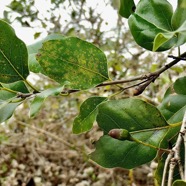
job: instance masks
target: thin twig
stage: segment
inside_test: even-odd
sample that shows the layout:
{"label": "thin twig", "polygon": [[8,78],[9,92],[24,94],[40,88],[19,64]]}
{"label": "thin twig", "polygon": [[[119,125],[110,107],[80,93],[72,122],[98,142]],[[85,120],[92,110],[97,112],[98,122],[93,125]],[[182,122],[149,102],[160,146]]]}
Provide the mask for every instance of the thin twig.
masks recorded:
{"label": "thin twig", "polygon": [[186,61],[186,58],[184,57],[178,57],[171,55],[170,55],[167,57],[174,59],[178,59]]}
{"label": "thin twig", "polygon": [[52,138],[57,140],[61,142],[65,145],[69,147],[70,148],[77,150],[75,146],[62,139],[60,136],[60,138],[57,136],[56,135],[44,130],[31,125],[29,125],[21,121],[18,121],[18,124],[22,125],[37,131],[42,133],[46,135],[51,137]]}
{"label": "thin twig", "polygon": [[[150,83],[155,81],[159,76],[159,75],[173,66],[179,62],[179,61],[184,60],[185,60],[186,54],[186,52],[178,57],[172,56],[171,56],[174,60],[156,71],[152,73],[148,73],[143,75],[137,76],[136,77],[122,80],[117,80],[108,82],[104,82],[96,86],[96,88],[99,87],[101,87],[109,85],[115,85],[127,83],[135,81],[144,80],[147,80],[143,82],[145,83],[138,83],[124,88],[120,88],[124,90],[134,87],[137,87],[138,90],[139,91],[135,94],[137,95],[141,94]],[[63,95],[67,95],[71,93],[79,92],[81,90],[77,89],[69,89],[71,90],[66,90],[60,93]],[[25,98],[29,97],[34,94],[39,92],[39,91],[32,93],[27,94],[29,93],[23,94],[25,93],[18,93],[17,97]],[[143,84],[142,86],[138,87],[136,86],[139,86],[139,84]],[[168,57],[170,57],[169,55]]]}
{"label": "thin twig", "polygon": [[186,112],[185,112],[182,125],[183,127],[183,131],[182,135],[184,143],[184,148],[185,152],[184,157],[185,155],[184,162],[184,176],[183,180],[186,180]]}
{"label": "thin twig", "polygon": [[95,162],[90,159],[89,158],[85,151],[84,151],[78,147],[74,145],[73,145],[68,142],[64,140],[60,137],[60,138],[54,134],[51,133],[44,130],[31,125],[28,125],[27,123],[20,121],[18,121],[18,124],[22,125],[37,131],[42,133],[52,138],[61,142],[68,147],[74,150],[75,150],[80,153],[84,155],[84,157],[86,157],[88,162],[94,165],[94,166],[98,166]]}
{"label": "thin twig", "polygon": [[166,177],[169,164],[170,161],[173,156],[173,151],[170,153],[169,153],[165,161],[163,173],[161,186],[165,186],[166,181]]}
{"label": "thin twig", "polygon": [[177,163],[175,159],[173,157],[170,162],[170,165],[168,178],[168,182],[167,186],[172,186],[173,177],[174,171],[175,168]]}
{"label": "thin twig", "polygon": [[185,154],[184,164],[185,162],[184,169],[181,163],[180,152],[180,148],[183,141],[184,139],[184,147],[186,151],[186,110],[183,119],[183,121],[181,127],[180,132],[176,141],[176,143],[174,147],[173,147],[171,152],[168,156],[165,162],[163,174],[162,182],[161,186],[163,186],[165,185],[167,169],[169,161],[170,163],[169,173],[168,180],[168,186],[171,186],[172,184],[174,170],[176,165],[178,165],[180,176],[182,180],[185,180],[186,178],[186,171],[182,171],[186,169],[186,156]]}
{"label": "thin twig", "polygon": [[[101,87],[109,85],[114,85],[127,83],[140,80],[149,80],[149,83],[146,84],[146,87],[144,86],[143,89],[144,91],[145,89],[151,82],[153,82],[158,78],[160,74],[167,70],[176,64],[180,61],[184,59],[185,59],[186,55],[186,52],[184,53],[178,57],[174,57],[174,60],[171,62],[167,64],[161,68],[154,72],[145,74],[144,75],[136,76],[137,77],[121,80],[119,80],[107,82],[102,83],[96,86],[97,87]],[[80,90],[75,89],[72,89],[62,92],[62,94],[68,94],[80,91]],[[126,87],[125,90],[131,88],[131,87],[130,85],[127,89]],[[138,84],[134,85],[132,87],[136,86],[138,86]]]}

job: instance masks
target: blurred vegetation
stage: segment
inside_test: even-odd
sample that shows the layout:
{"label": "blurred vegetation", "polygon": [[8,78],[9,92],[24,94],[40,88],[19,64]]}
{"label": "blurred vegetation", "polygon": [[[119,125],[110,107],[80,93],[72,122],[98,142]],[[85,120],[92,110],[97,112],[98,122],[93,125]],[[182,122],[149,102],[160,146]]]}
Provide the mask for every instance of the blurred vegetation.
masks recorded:
{"label": "blurred vegetation", "polygon": [[[173,52],[171,49],[169,52],[155,53],[144,50],[135,43],[128,29],[127,21],[118,15],[118,0],[112,0],[96,1],[96,3],[91,3],[91,0],[49,0],[38,5],[38,1],[30,0],[13,0],[5,9],[3,19],[11,24],[15,23],[34,30],[34,35],[35,39],[40,39],[43,33],[60,33],[66,36],[76,36],[93,43],[104,51],[107,56],[109,68],[109,75],[114,80],[126,79],[155,71],[165,64],[168,60],[167,56]],[[75,116],[78,112],[80,104],[88,97],[92,95],[108,95],[116,91],[117,86],[107,86],[89,90],[82,93],[75,93],[68,96],[48,99],[43,109],[35,119],[28,118],[28,104],[25,104],[20,107],[13,118],[1,127],[2,135],[0,135],[2,155],[3,158],[14,149],[11,144],[18,144],[24,148],[24,153],[29,151],[35,159],[39,155],[37,162],[43,158],[39,151],[33,149],[63,150],[63,145],[61,148],[58,140],[55,144],[56,140],[51,138],[41,131],[37,130],[31,132],[28,126],[22,124],[25,123],[56,135],[60,138],[64,137],[66,141],[74,146],[80,147],[85,154],[88,147],[91,149],[90,144],[83,145],[82,139],[89,143],[90,138],[97,138],[92,133],[83,134],[80,138],[81,144],[78,140],[78,136],[75,137],[70,134],[71,125]],[[179,75],[185,74],[186,66],[180,63],[161,75],[161,77],[148,87],[146,91],[141,96],[146,100],[155,104],[161,101],[162,96],[169,85]],[[13,152],[11,156],[7,161],[2,161],[3,170],[0,173],[1,177],[7,178],[9,169],[8,164],[14,159],[19,162],[20,160]],[[35,80],[38,87],[43,88],[50,87],[53,82],[47,78],[37,74],[40,78]],[[118,97],[126,97],[131,96],[132,89],[130,89]],[[109,22],[113,17],[116,17],[114,22]],[[123,87],[131,85],[131,83],[122,85]],[[87,167],[87,158],[83,157]],[[100,129],[95,129],[98,133]],[[18,148],[16,152],[20,153]],[[26,158],[30,160],[31,156]],[[51,146],[48,144],[52,141]],[[70,182],[66,182],[70,186]],[[107,19],[104,18],[106,14]],[[47,140],[48,145],[45,144]],[[43,82],[45,82],[43,87]]]}
{"label": "blurred vegetation", "polygon": [[[13,0],[4,11],[4,19],[10,23],[17,23],[22,25],[22,26],[31,28],[35,30],[34,38],[40,38],[41,34],[46,33],[61,33],[66,36],[76,36],[93,43],[102,49],[107,56],[108,60],[110,76],[113,79],[122,79],[152,72],[164,65],[167,61],[168,52],[158,53],[148,52],[137,45],[134,41],[128,29],[127,21],[118,15],[119,0],[110,1],[112,0],[96,1],[95,3],[91,3],[91,1],[81,0],[78,1],[74,0],[67,1],[63,0],[59,0],[55,1],[51,0],[46,2],[45,6],[39,5],[38,1],[28,0]],[[166,84],[172,82],[172,79],[179,74],[185,71],[183,65],[179,65],[164,73],[155,83],[156,84],[150,86],[144,95],[152,99],[154,98],[156,94],[160,94],[159,100],[155,100],[160,102],[163,92],[167,88]],[[114,17],[115,17],[115,22],[110,22],[108,21]],[[172,53],[171,49],[168,53]]]}

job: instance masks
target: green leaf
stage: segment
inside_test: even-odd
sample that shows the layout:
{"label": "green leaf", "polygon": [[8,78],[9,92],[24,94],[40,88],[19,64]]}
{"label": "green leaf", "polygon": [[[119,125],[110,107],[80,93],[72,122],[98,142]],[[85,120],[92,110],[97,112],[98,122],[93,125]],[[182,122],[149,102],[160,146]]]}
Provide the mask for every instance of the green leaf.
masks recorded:
{"label": "green leaf", "polygon": [[174,37],[174,33],[170,32],[171,33],[161,33],[157,34],[154,40],[153,51],[157,51],[157,49],[161,47],[161,46],[172,38]]}
{"label": "green leaf", "polygon": [[27,45],[28,53],[31,54],[37,54],[39,50],[40,49],[42,48],[42,44],[47,41],[52,40],[59,40],[65,38],[65,36],[60,34],[52,33],[54,34],[51,34],[47,36],[43,39],[35,43],[28,46]]}
{"label": "green leaf", "polygon": [[34,35],[34,39],[37,39],[39,36],[40,38],[41,32],[36,32]]}
{"label": "green leaf", "polygon": [[36,59],[36,55],[39,51],[40,48],[42,48],[42,44],[47,41],[52,40],[59,40],[64,38],[64,36],[60,34],[51,34],[49,35],[43,39],[35,43],[28,46],[27,47],[29,55],[29,70],[36,73],[40,73],[44,74],[44,72],[42,68]]}
{"label": "green leaf", "polygon": [[186,13],[186,6],[185,6],[186,4],[186,0],[178,0],[178,4],[176,9],[172,17],[172,24],[174,28],[174,29],[178,29],[186,20],[185,21]]}
{"label": "green leaf", "polygon": [[158,107],[161,112],[169,123],[174,123],[181,122],[183,118],[184,113],[186,109],[186,91],[185,87],[186,83],[186,77],[182,77],[182,78],[177,79],[173,86],[169,88],[165,94],[164,98],[162,102]]}
{"label": "green leaf", "polygon": [[26,47],[24,43],[16,36],[14,31],[10,25],[5,22],[1,20],[0,21],[0,67],[1,65],[0,72],[0,82],[5,83],[10,83],[21,80],[25,80],[29,74],[27,61],[28,63],[28,56]]}
{"label": "green leaf", "polygon": [[66,38],[59,40],[51,40],[44,43],[42,49],[40,49],[40,53],[38,54],[37,59],[47,75],[51,78],[63,85],[68,83],[71,88],[78,89],[87,89],[96,86],[104,81],[108,80],[107,59],[103,52],[98,48],[90,43],[89,43],[78,38],[72,37],[68,37],[70,38]]}
{"label": "green leaf", "polygon": [[133,13],[135,9],[135,5],[134,0],[120,0],[120,5],[119,14],[123,17],[127,18]]}
{"label": "green leaf", "polygon": [[24,83],[25,82],[19,81],[17,82],[16,82],[8,84],[1,83],[0,86],[1,84],[0,88],[2,88],[9,89],[15,91],[15,94],[14,92],[10,92],[2,89],[2,90],[0,89],[0,123],[4,122],[5,121],[11,117],[15,110],[17,106],[19,106],[22,102],[17,98],[17,94],[16,92],[28,93],[28,90]]}
{"label": "green leaf", "polygon": [[13,114],[18,105],[22,104],[20,102],[12,103],[9,101],[3,101],[3,103],[0,99],[0,123],[4,122],[5,121],[10,118]]}
{"label": "green leaf", "polygon": [[147,144],[154,145],[152,146],[158,147],[165,134],[166,134],[170,126],[166,122],[164,118],[161,115],[157,108],[152,105],[141,100],[135,99],[126,99],[122,100],[118,100],[110,101],[103,103],[98,107],[98,111],[97,120],[99,127],[103,130],[105,135],[99,139],[99,140],[96,144],[96,150],[91,154],[91,158],[100,165],[104,167],[121,167],[129,169],[133,168],[148,162],[155,158],[157,150],[147,146],[128,140],[122,141],[112,138],[108,136],[109,131],[113,129],[124,129],[129,131],[131,136],[136,139],[142,141]]}
{"label": "green leaf", "polygon": [[35,117],[37,113],[38,113],[47,97],[52,96],[56,95],[54,96],[56,96],[60,94],[63,89],[63,87],[55,87],[53,88],[52,88],[45,90],[42,92],[37,94],[36,96],[31,103],[30,108],[30,115],[31,117]]}
{"label": "green leaf", "polygon": [[[173,10],[171,4],[166,0],[141,0],[137,5],[136,11],[130,16],[128,21],[131,32],[136,42],[142,47],[152,51],[162,51],[167,50],[175,46],[180,46],[186,42],[186,29],[185,12],[184,8],[177,8],[176,12],[173,15]],[[180,21],[176,22],[179,17]]]}
{"label": "green leaf", "polygon": [[29,70],[35,73],[38,73],[45,74],[42,68],[36,59],[36,54],[29,54],[29,59],[28,57],[29,65]]}
{"label": "green leaf", "polygon": [[179,94],[186,95],[186,76],[184,77],[182,77],[176,80],[173,86],[174,89],[177,94]]}
{"label": "green leaf", "polygon": [[[29,92],[27,88],[24,83],[25,82],[19,81],[17,82],[16,82],[8,84],[1,83],[1,87],[4,88],[5,88],[18,92],[27,93]],[[12,98],[16,96],[16,93],[5,91],[7,90],[1,90],[0,88],[0,100],[6,100]]]}
{"label": "green leaf", "polygon": [[186,186],[186,182],[183,180],[176,180],[173,184],[173,186]]}
{"label": "green leaf", "polygon": [[97,109],[98,105],[104,101],[106,101],[107,98],[103,97],[91,97],[89,98],[83,102],[80,108],[80,112],[78,116],[75,119],[73,125],[73,133],[77,134],[82,133],[88,131],[92,128],[93,124],[94,120],[95,121],[97,113]]}

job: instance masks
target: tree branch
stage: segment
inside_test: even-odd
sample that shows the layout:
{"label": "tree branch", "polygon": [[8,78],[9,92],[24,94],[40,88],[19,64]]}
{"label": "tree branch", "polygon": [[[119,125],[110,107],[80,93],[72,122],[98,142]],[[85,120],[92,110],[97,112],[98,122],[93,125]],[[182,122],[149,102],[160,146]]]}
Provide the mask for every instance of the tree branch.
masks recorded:
{"label": "tree branch", "polygon": [[[180,61],[182,60],[186,60],[185,58],[186,56],[186,52],[178,57],[172,56],[167,56],[173,58],[174,60],[164,66],[156,71],[155,72],[142,75],[127,79],[122,80],[118,80],[109,82],[105,82],[98,85],[95,87],[101,87],[109,85],[114,85],[127,83],[140,80],[146,80],[140,83],[135,84],[128,87],[123,88],[123,90],[130,89],[128,88],[136,87],[134,94],[134,95],[138,95],[141,94],[150,83],[155,81],[159,76],[162,73],[170,68],[176,64]],[[62,92],[62,94],[68,94],[80,91],[80,90],[75,89],[72,89]]]}
{"label": "tree branch", "polygon": [[[115,85],[127,83],[137,81],[141,81],[142,82],[131,85],[127,87],[121,88],[123,91],[131,88],[136,87],[134,91],[134,96],[136,96],[142,93],[150,83],[155,81],[159,76],[162,73],[170,68],[176,64],[180,61],[182,60],[186,60],[186,52],[178,57],[172,56],[173,55],[167,56],[173,58],[174,60],[156,71],[152,73],[149,73],[131,78],[127,79],[117,80],[108,82],[104,82],[96,86],[97,87],[101,87],[109,85]],[[24,99],[31,96],[32,95],[39,92],[35,92],[33,93],[26,94],[22,93],[18,93],[17,96],[18,97],[20,97]],[[71,89],[61,92],[61,94],[63,94],[68,95],[68,94],[77,92],[81,91],[78,89]],[[142,80],[144,80],[143,82]]]}

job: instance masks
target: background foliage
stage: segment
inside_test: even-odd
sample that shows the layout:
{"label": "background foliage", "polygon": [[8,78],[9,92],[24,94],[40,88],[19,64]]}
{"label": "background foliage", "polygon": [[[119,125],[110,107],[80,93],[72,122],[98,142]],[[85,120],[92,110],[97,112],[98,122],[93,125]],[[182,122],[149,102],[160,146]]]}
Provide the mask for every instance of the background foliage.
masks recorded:
{"label": "background foliage", "polygon": [[[108,133],[108,128],[102,125],[100,109],[104,109],[104,103],[97,111],[97,105],[105,101],[105,97],[110,95],[120,89],[116,86],[111,86],[107,86],[86,90],[81,93],[77,92],[67,97],[61,97],[53,98],[52,96],[60,93],[63,89],[57,89],[40,93],[34,100],[31,105],[31,110],[29,114],[28,103],[24,103],[16,112],[12,120],[6,122],[6,125],[2,125],[2,142],[3,158],[2,183],[11,183],[12,180],[7,178],[16,170],[20,170],[12,163],[10,167],[8,163],[13,160],[24,166],[27,159],[31,160],[31,164],[34,168],[34,173],[24,179],[18,178],[19,171],[14,172],[15,181],[22,183],[34,180],[39,177],[44,184],[48,182],[55,183],[51,180],[55,173],[56,164],[62,165],[59,167],[68,167],[64,172],[58,167],[59,170],[56,176],[56,185],[61,183],[61,179],[65,180],[64,183],[69,185],[80,184],[83,180],[84,169],[90,166],[93,170],[87,173],[88,184],[106,184],[115,173],[109,173],[110,177],[99,178],[101,169],[88,163],[86,155],[82,156],[85,162],[80,172],[81,176],[78,177],[76,173],[71,173],[71,177],[67,177],[68,171],[73,169],[73,158],[77,160],[78,155],[73,153],[80,152],[84,154],[92,151],[92,146],[89,139],[97,140],[102,133],[100,130],[95,127],[92,132],[88,132],[77,137],[69,134],[72,127],[72,121],[77,114],[79,109],[86,107],[86,101],[80,108],[80,104],[92,95],[95,105],[88,109],[88,113],[82,113],[76,117],[73,131],[76,133],[85,132],[80,128],[76,129],[76,123],[80,122],[82,117],[87,117],[93,121],[98,112],[98,125]],[[83,0],[79,1],[50,1],[50,6],[46,9],[47,14],[41,13],[37,7],[35,1],[19,0],[21,1],[12,1],[5,10],[3,19],[12,24],[17,23],[36,30],[34,37],[38,39],[43,32],[52,33],[61,33],[66,36],[77,36],[96,45],[106,54],[107,57],[98,55],[103,59],[107,59],[110,78],[117,80],[135,76],[149,72],[154,72],[167,62],[167,54],[172,54],[173,50],[162,53],[154,53],[143,49],[134,42],[128,28],[126,21],[118,15],[114,25],[110,25],[102,16],[103,12],[95,11],[102,3],[105,8],[111,9],[117,14],[118,8],[118,1],[109,1],[98,2],[94,8],[89,5],[88,1]],[[168,87],[177,77],[185,75],[185,65],[182,63],[170,69],[161,75],[161,77],[148,87],[144,93],[140,96],[144,100],[154,105],[158,105],[162,101],[164,92]],[[35,55],[40,47],[41,41],[36,44],[28,46],[30,66],[25,66],[24,74],[19,75],[20,80],[28,76],[27,70],[29,69],[38,74],[30,77],[34,80],[36,88],[40,90],[53,87],[53,85],[57,85],[59,73],[45,70],[46,74],[57,81],[55,82],[46,76],[39,74],[43,70],[36,63]],[[170,101],[174,102],[175,95],[181,99],[185,93],[179,90],[178,82],[174,84],[174,90],[170,89],[166,92],[164,101],[159,107],[162,111],[166,119],[171,117],[167,112],[166,104]],[[70,86],[75,89],[86,89],[102,82],[102,78],[107,79],[108,75],[105,69],[105,73],[100,75],[94,82],[88,87],[83,82],[85,75],[81,77],[78,85],[71,82]],[[61,157],[61,153],[71,161],[66,163],[66,165],[62,164],[63,159],[57,160],[51,159],[52,155],[47,160],[47,154],[52,154],[53,150],[57,157]],[[11,103],[7,108],[5,104],[0,110],[7,119],[11,116],[6,114],[6,109],[12,108],[12,113],[19,103]],[[130,97],[133,93],[134,89],[129,89],[115,98],[123,98]],[[42,57],[37,57],[40,63],[46,64],[45,55],[47,56],[48,51],[44,50],[39,52]],[[51,170],[51,179],[43,178],[44,172],[48,165]],[[62,37],[61,42],[68,44],[68,39],[58,35],[48,36],[54,38]],[[116,185],[129,183],[122,183],[126,179],[120,181],[117,176],[112,182]],[[15,94],[8,95],[1,91],[1,101],[7,96],[11,99]],[[55,56],[63,53],[65,49],[62,48],[54,54],[52,54],[50,60]],[[23,156],[28,152],[32,154],[29,157],[25,156],[24,161],[20,163],[19,156]],[[87,50],[95,50],[99,52],[99,48],[90,46],[87,42]],[[98,151],[102,141],[108,141],[107,137],[103,136],[101,140],[97,145]],[[86,44],[86,42],[72,37],[71,39],[75,42]],[[88,131],[92,126],[92,122],[88,123],[84,121]],[[56,42],[56,48],[58,48],[58,41],[49,41],[44,44],[49,46],[52,42]],[[10,81],[6,81],[0,86],[7,88],[12,85],[6,85]],[[84,56],[80,56],[80,64],[84,63]],[[66,154],[63,152],[69,148],[74,150]],[[22,86],[25,93],[29,92],[22,84],[17,85]],[[89,69],[97,71],[100,68],[88,67]],[[169,123],[177,121],[175,116]],[[48,95],[52,97],[43,103]],[[41,106],[44,106],[42,110],[36,115]],[[49,162],[55,163],[54,169]],[[114,165],[109,165],[105,162],[106,167],[111,167]],[[166,125],[166,121],[162,120],[162,125]],[[64,22],[63,15],[68,16]],[[37,117],[29,119],[28,115]],[[15,147],[21,147],[16,151],[14,152]],[[141,184],[144,185],[147,183],[147,179]],[[11,89],[16,90],[16,86],[14,85]],[[36,174],[37,170],[43,174]],[[120,142],[118,142],[118,150],[120,147]],[[42,168],[36,169],[40,164]],[[12,72],[16,72],[16,63],[15,68]],[[153,151],[151,156],[156,156]],[[20,40],[14,39],[20,44]],[[183,109],[184,105],[177,109]],[[185,84],[184,78],[181,83]],[[114,144],[111,148],[116,145],[113,138]],[[10,156],[6,159],[7,153]],[[133,180],[131,177],[126,180]],[[133,84],[129,83],[125,87]],[[135,107],[138,109],[137,102]],[[119,151],[120,154],[126,153]],[[38,157],[36,161],[32,160]],[[71,178],[77,178],[75,181]],[[63,147],[59,146],[63,143]],[[77,47],[76,51],[78,55]],[[85,140],[85,143],[81,142]]]}

